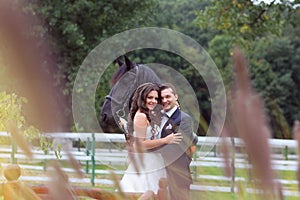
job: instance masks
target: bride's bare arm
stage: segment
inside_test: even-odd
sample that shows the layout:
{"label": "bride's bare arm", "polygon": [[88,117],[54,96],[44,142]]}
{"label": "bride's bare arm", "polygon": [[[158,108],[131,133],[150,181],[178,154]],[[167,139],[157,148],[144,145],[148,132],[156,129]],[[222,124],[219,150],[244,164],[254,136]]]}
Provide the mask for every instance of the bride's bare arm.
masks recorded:
{"label": "bride's bare arm", "polygon": [[151,140],[144,140],[142,143],[145,149],[150,149],[161,146],[161,145],[170,144],[178,144],[182,139],[183,138],[181,133],[172,133],[170,134],[164,138],[162,138]]}
{"label": "bride's bare arm", "polygon": [[142,145],[144,149],[150,149],[161,146],[161,145],[170,144],[178,144],[182,139],[182,134],[180,133],[174,133],[170,134],[166,137],[152,140],[146,140],[146,134],[148,123],[148,121],[146,115],[143,113],[136,113],[134,120],[134,129],[136,134],[136,138]]}
{"label": "bride's bare arm", "polygon": [[145,139],[146,136],[147,126],[148,123],[146,115],[143,113],[139,113],[138,111],[135,116],[133,122],[134,126],[135,138],[134,147],[137,152],[143,152],[145,148],[142,143]]}

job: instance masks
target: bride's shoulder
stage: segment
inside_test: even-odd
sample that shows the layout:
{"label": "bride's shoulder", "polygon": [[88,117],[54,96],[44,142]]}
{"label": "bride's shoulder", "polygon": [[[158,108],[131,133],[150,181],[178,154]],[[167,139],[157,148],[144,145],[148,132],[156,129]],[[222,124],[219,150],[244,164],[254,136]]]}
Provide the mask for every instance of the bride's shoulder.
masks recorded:
{"label": "bride's shoulder", "polygon": [[137,112],[134,118],[134,122],[135,124],[144,125],[148,125],[148,122],[146,114],[141,112]]}
{"label": "bride's shoulder", "polygon": [[146,114],[141,112],[138,112],[136,113],[134,118],[137,119],[143,120],[147,120],[147,118]]}

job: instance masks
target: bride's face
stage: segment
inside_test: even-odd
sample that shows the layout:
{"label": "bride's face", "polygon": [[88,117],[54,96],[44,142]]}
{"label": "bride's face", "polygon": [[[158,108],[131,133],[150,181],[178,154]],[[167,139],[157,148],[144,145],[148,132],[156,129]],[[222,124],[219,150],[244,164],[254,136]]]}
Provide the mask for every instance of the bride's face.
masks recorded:
{"label": "bride's face", "polygon": [[147,95],[146,102],[146,106],[149,110],[153,110],[158,103],[158,92],[154,90],[152,91]]}

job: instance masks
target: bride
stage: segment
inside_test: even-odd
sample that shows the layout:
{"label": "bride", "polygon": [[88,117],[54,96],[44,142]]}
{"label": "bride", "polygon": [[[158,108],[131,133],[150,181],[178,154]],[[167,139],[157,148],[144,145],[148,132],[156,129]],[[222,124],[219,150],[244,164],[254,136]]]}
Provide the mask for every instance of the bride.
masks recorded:
{"label": "bride", "polygon": [[150,190],[157,194],[159,187],[159,178],[167,177],[163,159],[160,153],[155,152],[155,148],[159,147],[162,145],[174,143],[179,143],[182,139],[181,133],[171,134],[164,138],[160,138],[160,131],[161,115],[160,110],[156,111],[154,109],[159,102],[160,93],[157,85],[150,83],[145,83],[137,88],[131,100],[131,104],[127,127],[129,136],[132,135],[131,140],[132,141],[129,149],[132,148],[134,152],[129,153],[131,158],[129,165],[120,183],[121,190],[124,192],[128,192],[143,193]]}

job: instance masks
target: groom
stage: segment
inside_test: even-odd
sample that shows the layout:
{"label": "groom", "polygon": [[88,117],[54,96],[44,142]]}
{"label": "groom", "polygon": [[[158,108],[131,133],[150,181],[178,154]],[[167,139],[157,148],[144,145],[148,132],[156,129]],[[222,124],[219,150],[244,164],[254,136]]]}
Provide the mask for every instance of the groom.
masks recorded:
{"label": "groom", "polygon": [[182,111],[178,108],[178,97],[175,88],[171,83],[166,83],[160,86],[161,98],[161,103],[165,112],[168,117],[162,120],[162,125],[165,121],[165,123],[162,128],[161,135],[162,138],[172,133],[180,132],[183,136],[183,140],[178,144],[168,144],[159,149],[165,162],[169,187],[170,197],[171,200],[188,200],[190,192],[190,185],[192,181],[189,165],[191,161],[191,155],[190,146],[196,145],[198,138],[193,132],[193,125],[192,118],[187,114]]}

